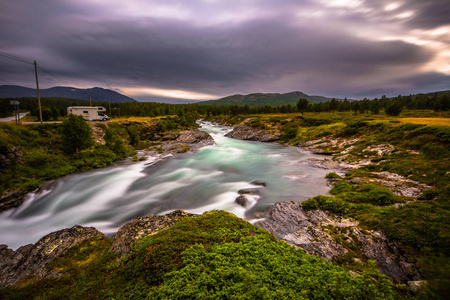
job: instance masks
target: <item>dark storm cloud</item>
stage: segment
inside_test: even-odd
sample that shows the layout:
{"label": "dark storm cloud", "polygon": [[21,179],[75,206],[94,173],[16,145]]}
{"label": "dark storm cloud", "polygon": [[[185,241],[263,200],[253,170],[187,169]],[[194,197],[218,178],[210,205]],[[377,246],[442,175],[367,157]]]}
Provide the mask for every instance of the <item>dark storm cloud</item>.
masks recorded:
{"label": "dark storm cloud", "polygon": [[[338,76],[358,76],[372,73],[387,66],[419,64],[430,59],[430,54],[415,46],[401,42],[371,42],[344,35],[338,37],[332,32],[315,33],[312,28],[299,28],[270,20],[252,22],[226,29],[214,27],[206,29],[193,26],[183,22],[161,22],[149,21],[140,29],[135,23],[105,22],[101,24],[89,24],[77,34],[55,36],[47,40],[43,46],[56,57],[60,58],[79,73],[70,75],[63,64],[57,73],[82,78],[88,75],[100,79],[104,77],[114,81],[124,79],[163,88],[171,88],[175,85],[182,88],[189,88],[194,86],[205,93],[211,85],[225,88],[245,85],[250,81],[261,80],[263,84],[268,80],[274,80],[286,74],[313,71],[321,71]],[[96,27],[95,32],[89,31],[92,25]]]}
{"label": "dark storm cloud", "polygon": [[416,13],[416,15],[408,21],[408,25],[415,28],[420,28],[429,29],[438,27],[450,24],[450,5],[448,0],[433,0],[429,1],[417,0],[409,0],[405,6],[408,9],[414,10]]}
{"label": "dark storm cloud", "polygon": [[402,95],[440,91],[447,90],[449,86],[450,76],[439,73],[431,72],[407,77],[396,80],[389,86],[378,87],[371,89],[366,89],[354,92],[356,96],[362,98],[367,96],[372,98],[377,97],[379,98],[383,95],[390,97],[396,96],[401,94]]}
{"label": "dark storm cloud", "polygon": [[[23,2],[2,3],[0,14],[2,29],[0,37],[4,42],[0,50],[33,59],[71,83],[73,82],[123,88],[128,86],[183,90],[223,96],[231,93],[302,91],[330,96],[351,96],[373,90],[375,85],[387,87],[395,81],[399,89],[408,85],[408,81],[418,80],[417,85],[432,86],[429,75],[420,76],[419,67],[431,61],[436,54],[428,49],[399,40],[383,41],[366,38],[355,34],[365,31],[355,25],[371,22],[371,18],[379,18],[383,24],[387,21],[380,16],[383,5],[378,5],[377,13],[361,13],[347,7],[339,8],[343,13],[335,14],[336,7],[320,6],[313,1],[263,1],[234,1],[210,1],[207,6],[205,1],[171,1],[174,10],[148,5],[139,12],[133,5],[117,7],[100,1],[94,3],[69,1],[62,3],[50,1],[29,2],[27,7]],[[17,63],[0,59],[0,83],[30,85],[30,77],[23,75],[26,66],[14,67]],[[309,11],[316,11],[327,16],[315,20],[308,17]],[[419,17],[431,16],[427,7],[422,14],[416,13]],[[162,6],[165,1],[151,1]],[[59,84],[54,81],[46,81],[50,85]],[[399,7],[393,14],[401,12],[403,8]],[[365,3],[356,1],[361,6]],[[152,13],[145,14],[146,9]]]}

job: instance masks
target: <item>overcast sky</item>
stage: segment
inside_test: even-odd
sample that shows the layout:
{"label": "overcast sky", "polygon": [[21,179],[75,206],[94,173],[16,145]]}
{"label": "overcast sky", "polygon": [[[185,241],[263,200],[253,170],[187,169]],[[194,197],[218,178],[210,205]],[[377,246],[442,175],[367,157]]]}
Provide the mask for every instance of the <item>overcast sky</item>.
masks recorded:
{"label": "overcast sky", "polygon": [[[446,0],[406,0],[394,1],[372,0],[102,0],[0,0],[0,51],[38,62],[41,66],[64,79],[70,86],[85,88],[96,86],[113,89],[139,100],[150,100],[156,96],[203,100],[214,99],[233,94],[246,94],[254,92],[283,92],[300,91],[312,95],[354,98],[358,99],[450,89],[450,2]],[[0,85],[10,84],[35,87],[34,70],[32,66],[0,56]],[[63,84],[40,71],[40,87],[46,88]]]}

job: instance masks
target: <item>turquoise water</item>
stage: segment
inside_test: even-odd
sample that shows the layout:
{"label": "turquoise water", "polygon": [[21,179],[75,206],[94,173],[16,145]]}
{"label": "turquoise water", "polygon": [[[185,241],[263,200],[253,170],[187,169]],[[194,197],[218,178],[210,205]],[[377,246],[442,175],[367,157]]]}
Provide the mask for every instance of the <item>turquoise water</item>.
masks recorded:
{"label": "turquoise water", "polygon": [[[152,214],[164,214],[177,209],[199,214],[214,209],[224,209],[242,218],[252,219],[255,212],[260,211],[279,201],[302,201],[315,195],[327,193],[328,189],[324,177],[327,171],[309,166],[301,162],[315,155],[300,152],[298,148],[268,143],[234,140],[224,136],[232,128],[201,122],[201,129],[209,133],[214,138],[216,145],[203,148],[195,154],[186,154],[149,167],[155,158],[150,158],[146,161],[126,165],[124,164],[94,171],[65,177],[52,190],[38,195],[30,194],[24,204],[20,207],[0,214],[0,244],[8,244],[12,249],[28,243],[34,243],[41,237],[48,233],[75,225],[92,226],[106,234],[113,234],[124,224],[137,217]],[[245,208],[235,203],[238,190],[245,188],[259,188],[259,195],[250,197],[250,205]],[[249,182],[259,180],[266,182],[266,187],[256,186]]]}

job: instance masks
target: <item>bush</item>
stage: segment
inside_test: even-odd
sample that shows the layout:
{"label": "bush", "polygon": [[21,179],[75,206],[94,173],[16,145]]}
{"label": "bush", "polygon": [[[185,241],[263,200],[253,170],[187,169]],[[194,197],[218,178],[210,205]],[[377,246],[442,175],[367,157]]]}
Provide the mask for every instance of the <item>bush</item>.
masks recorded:
{"label": "bush", "polygon": [[420,150],[427,158],[434,159],[445,159],[447,156],[448,158],[448,150],[445,148],[441,146],[437,146],[430,143],[428,143],[421,147]]}
{"label": "bush", "polygon": [[396,101],[391,103],[386,107],[385,111],[387,115],[392,116],[399,116],[403,109],[403,106],[401,102],[400,101]]}
{"label": "bush", "polygon": [[149,295],[151,299],[228,299],[233,298],[248,299],[334,299],[355,298],[386,299],[393,298],[392,283],[384,276],[375,271],[378,280],[374,280],[370,274],[353,277],[345,270],[315,256],[308,256],[304,252],[282,242],[273,242],[266,237],[260,236],[242,238],[241,242],[216,245],[208,249],[201,245],[197,245],[183,252],[183,268],[166,275],[166,280]]}
{"label": "bush", "polygon": [[325,178],[330,179],[342,179],[342,177],[336,173],[334,172],[329,172],[331,173],[326,174]]}
{"label": "bush", "polygon": [[83,118],[82,116],[77,116],[70,113],[68,119],[64,120],[62,124],[61,132],[65,150],[68,154],[76,153],[81,150],[91,147],[94,143],[92,134],[92,130]]}
{"label": "bush", "polygon": [[302,203],[302,206],[304,210],[312,210],[317,209],[319,208],[319,204],[317,200],[314,198],[310,198],[308,199]]}
{"label": "bush", "polygon": [[284,125],[282,129],[282,140],[287,141],[296,137],[297,136],[298,128],[298,124],[294,123],[289,123],[285,125]]}

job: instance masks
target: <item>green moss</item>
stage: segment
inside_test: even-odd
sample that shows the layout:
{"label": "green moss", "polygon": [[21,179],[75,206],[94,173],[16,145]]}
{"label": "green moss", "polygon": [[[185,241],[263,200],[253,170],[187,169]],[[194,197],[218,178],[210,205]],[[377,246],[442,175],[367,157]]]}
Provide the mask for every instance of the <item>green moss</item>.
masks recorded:
{"label": "green moss", "polygon": [[342,179],[342,177],[336,173],[334,172],[329,172],[331,173],[326,174],[325,178],[330,179]]}

